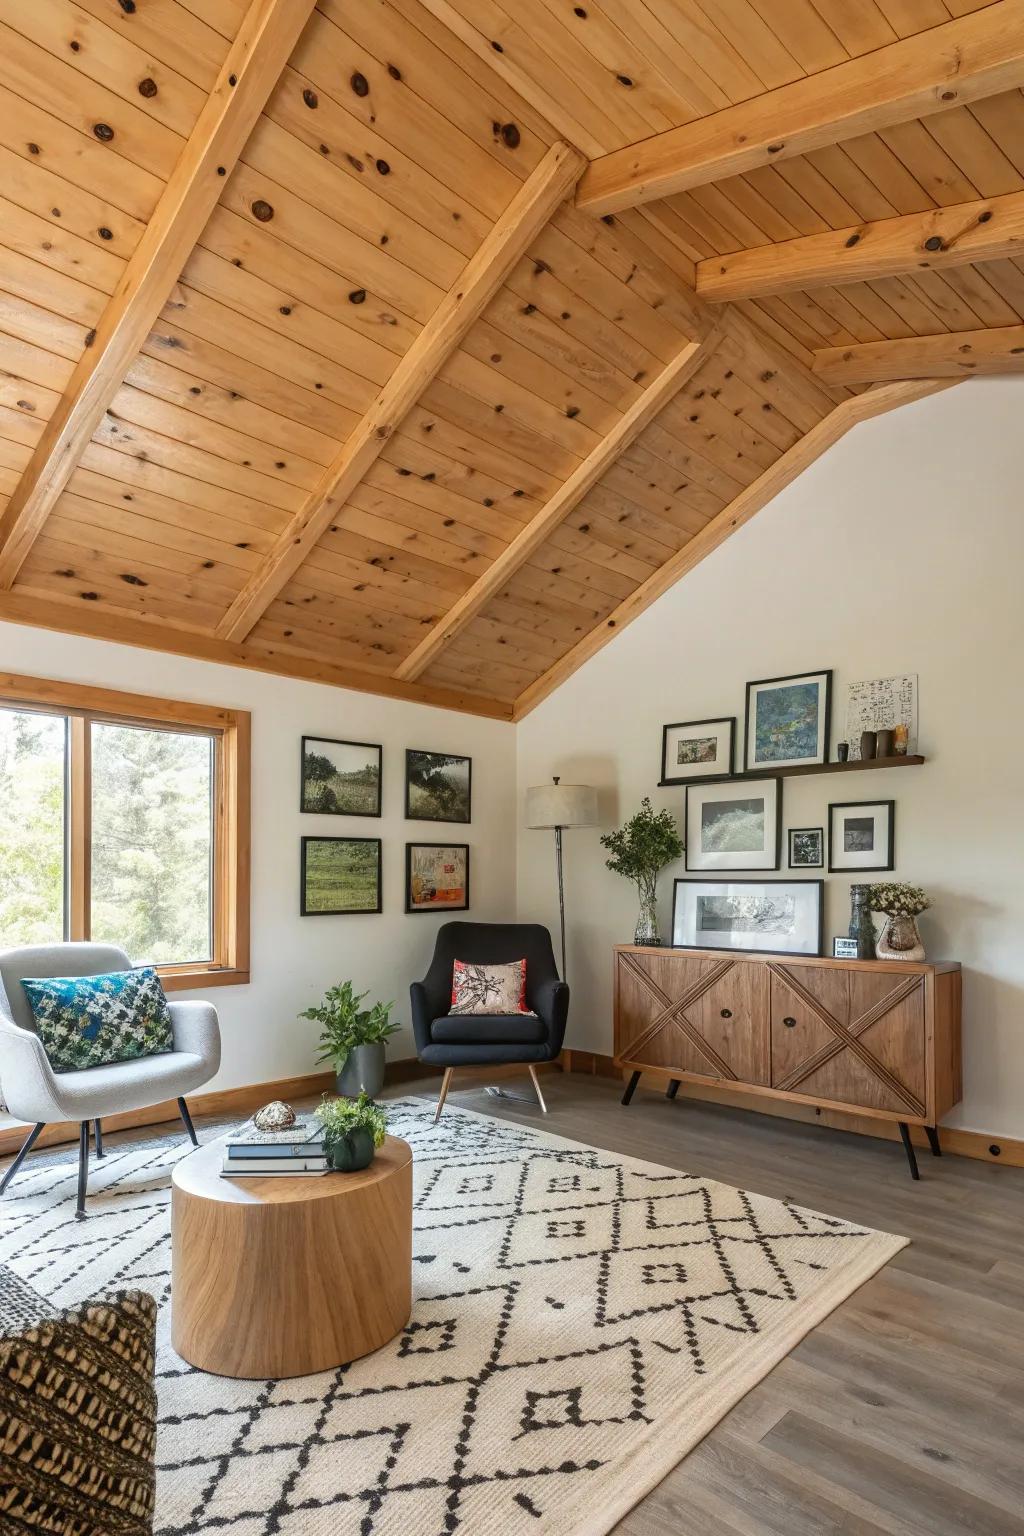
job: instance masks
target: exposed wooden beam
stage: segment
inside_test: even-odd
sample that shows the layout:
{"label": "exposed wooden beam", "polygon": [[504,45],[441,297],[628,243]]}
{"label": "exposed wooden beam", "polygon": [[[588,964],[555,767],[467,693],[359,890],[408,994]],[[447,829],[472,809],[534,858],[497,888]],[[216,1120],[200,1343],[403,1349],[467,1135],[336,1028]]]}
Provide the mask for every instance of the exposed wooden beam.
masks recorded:
{"label": "exposed wooden beam", "polygon": [[0,589],[9,588],[162,308],[223,189],[225,176],[233,168],[313,9],[314,0],[252,0],[237,35],[152,216],[115,289],[57,407],[46,426],[0,522]]}
{"label": "exposed wooden beam", "polygon": [[573,510],[635,438],[650,423],[713,351],[718,337],[714,331],[703,341],[685,345],[531,520],[395,670],[394,677],[406,680],[416,679],[460,632],[472,621],[561,522]]}
{"label": "exposed wooden beam", "polygon": [[941,334],[823,349],[814,353],[813,373],[823,381],[844,384],[927,378],[962,378],[974,375],[1024,373],[1024,325]]}
{"label": "exposed wooden beam", "polygon": [[623,601],[600,624],[573,647],[516,699],[512,719],[520,720],[654,602],[758,512],[855,424],[951,386],[954,381],[940,379],[886,384],[842,402],[740,494],[683,547]]}
{"label": "exposed wooden beam", "polygon": [[832,286],[872,280],[920,269],[949,267],[1016,256],[1024,254],[1024,191],[995,198],[968,202],[708,258],[696,265],[697,294],[712,303],[773,295],[820,285]]}
{"label": "exposed wooden beam", "polygon": [[568,144],[554,144],[500,217],[402,359],[319,482],[225,614],[217,632],[220,639],[242,640],[292,577],[381,452],[421,394],[455,349],[560,203],[568,196],[585,165],[583,157]]}
{"label": "exposed wooden beam", "polygon": [[1024,84],[1024,0],[998,0],[986,7],[699,119],[594,159],[579,186],[576,205],[598,216],[722,179],[904,121],[938,112]]}

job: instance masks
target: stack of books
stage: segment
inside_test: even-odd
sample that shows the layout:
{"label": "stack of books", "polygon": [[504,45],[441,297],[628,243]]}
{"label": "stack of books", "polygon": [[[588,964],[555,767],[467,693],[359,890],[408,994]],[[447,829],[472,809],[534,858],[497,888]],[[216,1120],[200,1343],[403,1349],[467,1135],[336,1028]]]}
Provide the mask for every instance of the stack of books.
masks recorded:
{"label": "stack of books", "polygon": [[325,1174],[329,1167],[325,1154],[321,1127],[314,1118],[301,1116],[287,1129],[279,1131],[260,1131],[251,1120],[226,1137],[221,1173],[229,1177],[316,1177]]}

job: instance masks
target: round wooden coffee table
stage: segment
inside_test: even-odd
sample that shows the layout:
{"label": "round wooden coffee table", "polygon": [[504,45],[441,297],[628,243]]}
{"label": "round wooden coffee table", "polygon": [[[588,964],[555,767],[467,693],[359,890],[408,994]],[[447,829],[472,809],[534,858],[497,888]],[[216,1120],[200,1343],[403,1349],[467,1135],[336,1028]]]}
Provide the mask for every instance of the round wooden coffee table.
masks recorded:
{"label": "round wooden coffee table", "polygon": [[205,1145],[175,1166],[172,1182],[172,1344],[177,1353],[199,1369],[230,1377],[273,1378],[296,1376],[333,1368],[378,1349],[406,1325],[411,1312],[412,1152],[407,1142],[389,1136],[366,1171],[306,1178],[224,1178],[219,1175],[225,1148],[220,1140]]}

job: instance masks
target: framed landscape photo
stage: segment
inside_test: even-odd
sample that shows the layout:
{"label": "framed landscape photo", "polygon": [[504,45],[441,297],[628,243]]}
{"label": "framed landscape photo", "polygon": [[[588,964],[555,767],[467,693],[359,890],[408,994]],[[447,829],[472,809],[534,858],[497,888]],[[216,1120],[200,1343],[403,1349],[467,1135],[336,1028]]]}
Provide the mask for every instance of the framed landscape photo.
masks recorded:
{"label": "framed landscape photo", "polygon": [[688,871],[773,870],[779,868],[782,789],[782,781],[778,778],[739,777],[719,783],[687,785],[685,800],[685,866]]}
{"label": "framed landscape photo", "polygon": [[300,809],[302,813],[381,817],[381,787],[382,749],[380,745],[337,740],[303,735],[301,745],[301,784]]}
{"label": "framed landscape photo", "polygon": [[666,724],[663,728],[662,759],[660,785],[664,787],[681,784],[697,779],[727,776],[734,772],[735,737],[736,720],[734,716],[711,720]]}
{"label": "framed landscape photo", "polygon": [[794,868],[824,868],[824,828],[817,828],[791,828],[788,833],[789,849],[789,867]]}
{"label": "framed landscape photo", "polygon": [[894,800],[829,804],[828,855],[828,872],[873,872],[888,871],[894,869]]}
{"label": "framed landscape photo", "polygon": [[746,688],[745,767],[747,772],[826,763],[829,752],[832,670],[826,670],[792,676],[748,682]]}
{"label": "framed landscape photo", "polygon": [[699,879],[680,877],[674,883],[673,920],[673,945],[682,948],[716,949],[820,956],[823,940],[823,879]]}
{"label": "framed landscape photo", "polygon": [[467,910],[469,906],[469,845],[406,843],[406,913]]}
{"label": "framed landscape photo", "polygon": [[471,819],[471,758],[440,753],[406,749],[405,819],[461,823],[469,823]]}
{"label": "framed landscape photo", "polygon": [[301,839],[301,916],[376,913],[382,912],[381,871],[381,838],[307,836]]}

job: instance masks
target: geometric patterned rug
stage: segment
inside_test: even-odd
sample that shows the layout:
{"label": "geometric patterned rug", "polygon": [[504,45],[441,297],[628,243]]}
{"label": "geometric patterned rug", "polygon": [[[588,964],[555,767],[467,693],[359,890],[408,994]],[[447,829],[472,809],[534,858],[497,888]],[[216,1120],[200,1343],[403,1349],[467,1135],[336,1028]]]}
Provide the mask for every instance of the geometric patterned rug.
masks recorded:
{"label": "geometric patterned rug", "polygon": [[415,1171],[414,1310],[407,1330],[375,1354],[335,1371],[283,1381],[235,1381],[195,1371],[169,1345],[169,1203],[171,1167],[190,1150],[183,1136],[108,1146],[106,1158],[91,1165],[88,1221],[74,1221],[76,1149],[30,1156],[0,1207],[0,1258],[26,1285],[61,1307],[128,1285],[150,1290],[160,1303],[157,1536],[526,1536],[604,1536],[808,1331],[903,1247],[906,1241],[727,1186],[449,1106],[435,1129],[432,1106],[410,1098],[387,1104],[389,1128],[413,1146]]}

